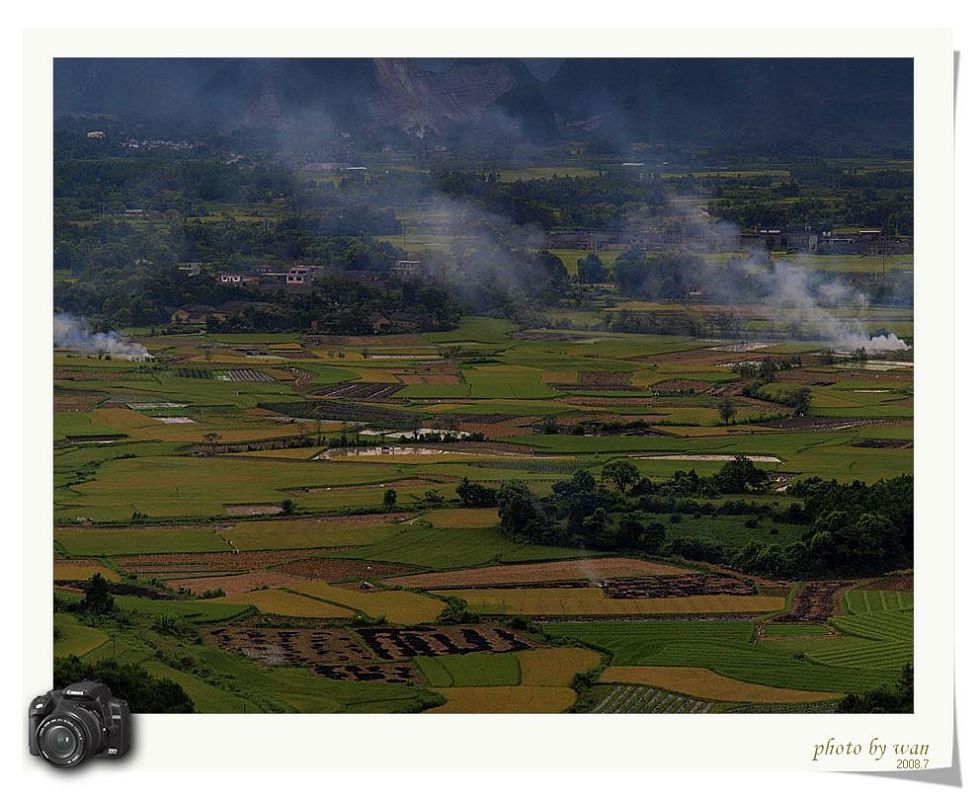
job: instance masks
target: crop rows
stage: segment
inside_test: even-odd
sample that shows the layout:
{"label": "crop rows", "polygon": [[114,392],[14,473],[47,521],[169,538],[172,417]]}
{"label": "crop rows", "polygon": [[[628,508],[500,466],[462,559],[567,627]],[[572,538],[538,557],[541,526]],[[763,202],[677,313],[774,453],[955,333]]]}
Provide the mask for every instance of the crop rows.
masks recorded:
{"label": "crop rows", "polygon": [[739,621],[719,622],[702,621],[692,624],[682,621],[656,621],[650,622],[570,623],[546,625],[546,631],[555,635],[570,637],[612,653],[614,665],[642,664],[654,657],[668,645],[681,642],[689,646],[700,644],[714,649],[719,644],[737,645],[749,643],[752,632],[752,623]]}
{"label": "crop rows", "polygon": [[235,369],[231,370],[227,370],[217,375],[218,380],[236,382],[274,382],[274,379],[266,373],[259,370],[249,369]]}
{"label": "crop rows", "polygon": [[913,622],[914,618],[912,612],[888,611],[875,612],[844,617],[833,618],[831,622],[834,627],[846,634],[863,638],[883,641],[894,640],[913,641]]}
{"label": "crop rows", "polygon": [[271,402],[257,404],[262,408],[287,416],[303,418],[312,418],[355,421],[394,427],[418,427],[422,419],[421,415],[390,409],[386,409],[350,402],[325,400],[321,401]]}
{"label": "crop rows", "polygon": [[895,641],[876,643],[864,641],[843,641],[836,644],[816,649],[806,654],[807,658],[816,663],[834,667],[872,668],[877,669],[900,669],[907,663],[913,660],[913,647],[911,641]]}
{"label": "crop rows", "polygon": [[908,592],[851,590],[845,594],[845,603],[847,611],[851,614],[860,614],[883,611],[905,611],[913,608],[913,594]]}
{"label": "crop rows", "polygon": [[374,400],[387,398],[403,388],[403,384],[395,383],[363,383],[345,382],[316,389],[310,394],[320,397],[357,399],[364,400]]}
{"label": "crop rows", "polygon": [[196,368],[190,368],[182,367],[175,370],[175,376],[183,378],[204,379],[208,380],[213,378],[213,371],[208,369]]}
{"label": "crop rows", "polygon": [[713,703],[670,693],[657,688],[623,685],[616,685],[591,709],[591,713],[709,713],[713,708]]}
{"label": "crop rows", "polygon": [[755,703],[740,705],[728,709],[726,713],[741,713],[745,714],[762,713],[833,713],[837,705],[837,701],[826,701],[818,703],[788,704],[780,703],[776,704],[760,703]]}

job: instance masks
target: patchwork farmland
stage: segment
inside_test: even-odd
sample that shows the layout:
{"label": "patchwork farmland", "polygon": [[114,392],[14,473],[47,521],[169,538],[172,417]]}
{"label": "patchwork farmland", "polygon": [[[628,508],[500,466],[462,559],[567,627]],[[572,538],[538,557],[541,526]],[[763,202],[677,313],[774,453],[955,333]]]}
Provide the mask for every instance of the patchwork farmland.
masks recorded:
{"label": "patchwork farmland", "polygon": [[[875,483],[911,470],[913,430],[900,402],[912,388],[911,374],[820,363],[815,348],[791,347],[800,357],[774,384],[816,386],[807,416],[787,417],[776,404],[733,395],[739,423],[719,419],[716,398],[743,379],[730,368],[731,353],[704,339],[621,334],[589,340],[469,317],[456,332],[412,336],[393,368],[377,379],[381,357],[356,358],[365,345],[333,340],[326,350],[297,336],[276,344],[274,367],[244,368],[205,333],[188,340],[150,339],[156,364],[102,363],[72,354],[58,356],[56,397],[82,391],[86,404],[62,403],[55,417],[55,513],[56,655],[94,664],[109,655],[180,683],[199,710],[676,713],[829,712],[844,695],[895,683],[912,657],[912,574],[797,575],[764,561],[767,554],[810,545],[803,487],[812,479]],[[606,530],[638,524],[632,544],[582,533],[575,541],[559,527],[551,537],[515,534],[509,525],[500,490],[515,484],[544,506],[587,485],[602,494]],[[86,601],[97,573],[128,622],[93,613]],[[759,483],[731,490],[710,488],[742,462]],[[480,338],[495,366],[470,365],[458,349]],[[434,360],[445,379],[420,381],[410,365]],[[752,358],[778,346],[763,344],[748,351]],[[194,424],[165,424],[168,414]],[[208,352],[208,368],[193,366]]]}

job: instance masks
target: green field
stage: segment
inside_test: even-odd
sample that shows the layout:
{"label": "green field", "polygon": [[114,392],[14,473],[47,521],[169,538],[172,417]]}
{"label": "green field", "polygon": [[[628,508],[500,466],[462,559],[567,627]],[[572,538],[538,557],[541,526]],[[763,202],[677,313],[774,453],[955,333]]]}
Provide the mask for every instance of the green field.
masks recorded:
{"label": "green field", "polygon": [[[784,488],[806,477],[871,482],[913,471],[912,369],[880,370],[816,363],[813,344],[784,340],[754,354],[713,350],[717,341],[696,336],[632,334],[600,329],[603,311],[583,306],[557,316],[580,330],[470,315],[451,331],[308,341],[300,334],[211,334],[146,338],[162,361],[145,367],[58,355],[55,388],[69,405],[79,396],[91,408],[55,414],[55,549],[60,557],[101,559],[121,577],[113,618],[93,618],[79,605],[85,581],[59,586],[55,654],[140,664],[153,676],[177,681],[200,712],[404,712],[429,708],[509,710],[536,697],[542,709],[567,709],[573,675],[592,666],[679,668],[683,681],[740,681],[749,698],[778,690],[809,690],[835,696],[893,684],[913,657],[913,593],[855,589],[843,594],[841,615],[821,623],[776,622],[770,612],[743,611],[734,619],[650,617],[652,607],[702,608],[696,598],[633,603],[608,600],[594,581],[537,590],[541,596],[587,597],[607,614],[642,608],[634,617],[589,621],[511,620],[516,604],[476,602],[479,590],[395,591],[396,575],[497,565],[645,554],[577,540],[526,540],[503,532],[496,507],[462,508],[456,488],[463,478],[496,490],[508,481],[524,481],[536,503],[584,470],[599,483],[605,502],[618,503],[603,469],[621,460],[658,486],[692,470],[705,481],[721,473],[733,455],[764,457],[754,464],[776,482],[761,490],[716,495],[653,490],[641,520],[665,530],[657,561],[690,567],[671,547],[697,547],[727,565],[751,548],[780,553],[805,545],[811,521],[778,517],[800,501]],[[580,710],[653,713],[764,710],[764,704],[720,702],[687,696],[684,689],[618,684],[592,686],[577,697]],[[760,356],[804,359],[760,384],[767,401],[746,397],[731,363]],[[246,653],[217,647],[211,637],[229,625],[262,631],[284,626],[290,637]],[[288,656],[291,640],[309,630],[343,632],[355,654],[322,643]],[[616,299],[615,312],[686,314],[689,305]],[[798,421],[777,401],[803,384],[812,388],[810,413]],[[188,578],[198,593],[231,580],[229,594],[197,600],[176,590]],[[834,699],[777,706],[788,712],[831,712]],[[474,438],[450,441],[413,436],[416,429],[465,432]],[[213,376],[234,369],[260,370],[261,381],[224,381]],[[912,325],[912,313],[897,308],[877,310],[888,325]],[[554,645],[576,647],[565,666],[544,661]],[[725,394],[733,399],[735,422],[721,425],[717,399]],[[535,671],[556,683],[527,682],[520,660],[532,656]],[[436,630],[438,637],[414,650],[418,630]],[[614,529],[625,517],[614,505],[604,523]],[[570,269],[584,251],[558,251]],[[329,385],[339,392],[327,400],[313,393]],[[693,574],[711,570],[710,562],[697,562]],[[187,417],[192,423],[168,424],[165,417]]]}
{"label": "green field", "polygon": [[502,654],[484,655],[474,654],[470,655],[433,657],[419,657],[414,660],[423,673],[428,683],[433,687],[461,687],[518,685],[520,681],[520,671],[519,662],[513,654]]}
{"label": "green field", "polygon": [[[895,681],[904,662],[894,664],[894,652],[888,651],[888,659],[879,667],[871,662],[850,663],[846,658],[834,659],[830,656],[829,663],[811,658],[800,660],[765,643],[750,644],[751,627],[749,623],[699,622],[693,625],[680,622],[595,623],[548,624],[545,629],[553,635],[570,637],[586,645],[591,644],[611,653],[613,665],[697,667],[707,668],[730,678],[777,687],[830,692],[857,692]],[[864,647],[866,642],[854,638],[844,646]]]}

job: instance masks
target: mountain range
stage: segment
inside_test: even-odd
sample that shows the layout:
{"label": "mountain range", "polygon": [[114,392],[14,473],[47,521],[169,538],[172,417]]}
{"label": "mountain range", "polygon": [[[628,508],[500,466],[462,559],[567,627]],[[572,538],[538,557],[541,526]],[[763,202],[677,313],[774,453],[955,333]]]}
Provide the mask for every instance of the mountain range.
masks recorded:
{"label": "mountain range", "polygon": [[802,149],[911,150],[913,134],[913,64],[911,59],[654,59],[604,59],[570,58],[560,61],[532,59],[55,59],[55,117],[83,114],[147,117],[176,117],[224,130],[246,127],[283,128],[313,126],[344,131],[391,129],[419,137],[442,138],[481,136],[546,144],[566,140],[595,140],[713,146],[749,141],[762,146]]}

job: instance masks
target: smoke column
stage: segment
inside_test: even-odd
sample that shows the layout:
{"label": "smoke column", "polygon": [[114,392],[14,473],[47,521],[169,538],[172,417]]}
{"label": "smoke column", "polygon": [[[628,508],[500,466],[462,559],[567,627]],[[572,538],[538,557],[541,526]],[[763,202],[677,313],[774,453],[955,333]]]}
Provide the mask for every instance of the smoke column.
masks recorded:
{"label": "smoke column", "polygon": [[54,346],[84,353],[106,353],[114,357],[132,360],[143,360],[149,356],[147,349],[140,344],[127,341],[114,331],[106,333],[93,333],[85,320],[66,314],[57,314],[54,318]]}

